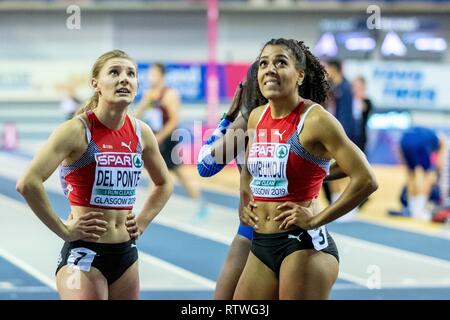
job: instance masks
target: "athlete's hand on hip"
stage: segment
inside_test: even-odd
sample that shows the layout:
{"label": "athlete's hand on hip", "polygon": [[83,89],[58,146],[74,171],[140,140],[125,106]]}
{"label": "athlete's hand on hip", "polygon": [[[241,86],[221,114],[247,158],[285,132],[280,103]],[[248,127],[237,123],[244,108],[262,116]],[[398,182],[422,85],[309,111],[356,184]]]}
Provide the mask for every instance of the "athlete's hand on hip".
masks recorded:
{"label": "athlete's hand on hip", "polygon": [[68,233],[66,241],[84,240],[88,240],[95,241],[99,239],[103,233],[107,231],[106,227],[107,225],[107,221],[101,219],[104,213],[100,212],[91,211],[82,215],[81,217],[72,219],[68,221],[66,225]]}
{"label": "athlete's hand on hip", "polygon": [[139,228],[134,214],[132,213],[131,213],[126,216],[127,220],[125,224],[127,228],[127,230],[129,234],[131,239],[138,239],[138,238],[142,233],[142,232]]}
{"label": "athlete's hand on hip", "polygon": [[257,208],[257,204],[252,201],[249,201],[248,205],[243,207],[240,213],[240,219],[242,223],[248,226],[250,226],[256,229],[258,228],[257,224],[258,218],[254,212],[253,213],[253,209]]}
{"label": "athlete's hand on hip", "polygon": [[281,211],[283,211],[272,220],[277,221],[282,221],[279,227],[281,229],[287,229],[290,227],[295,225],[301,228],[306,230],[313,229],[312,223],[312,219],[315,215],[313,208],[313,202],[309,207],[301,206],[292,202],[285,202],[276,208]]}

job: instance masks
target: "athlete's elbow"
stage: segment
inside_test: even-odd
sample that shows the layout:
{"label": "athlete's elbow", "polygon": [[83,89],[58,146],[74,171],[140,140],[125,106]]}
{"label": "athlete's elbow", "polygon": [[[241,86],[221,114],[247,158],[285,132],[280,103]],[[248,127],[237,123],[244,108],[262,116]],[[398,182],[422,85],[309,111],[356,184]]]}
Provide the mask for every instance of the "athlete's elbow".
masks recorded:
{"label": "athlete's elbow", "polygon": [[21,178],[23,177],[19,178],[16,184],[16,191],[20,193],[21,194],[23,194],[25,189],[26,184],[25,183],[23,178]]}
{"label": "athlete's elbow", "polygon": [[165,182],[164,187],[167,192],[167,193],[171,195],[173,193],[174,189],[174,184],[172,180],[171,179]]}
{"label": "athlete's elbow", "polygon": [[32,192],[33,186],[33,180],[31,176],[27,174],[22,176],[18,179],[18,180],[16,184],[16,191],[23,195],[24,196],[29,193]]}
{"label": "athlete's elbow", "polygon": [[362,189],[367,195],[368,196],[375,192],[378,188],[378,184],[377,180],[375,176],[372,172],[368,173],[367,174],[362,181],[364,181],[364,185]]}
{"label": "athlete's elbow", "polygon": [[156,193],[160,195],[161,197],[169,199],[168,198],[173,194],[174,190],[174,183],[171,181],[168,180],[158,186],[157,187]]}
{"label": "athlete's elbow", "polygon": [[162,178],[155,180],[153,180],[154,188],[156,188],[159,190],[156,192],[161,193],[159,192],[166,193],[172,193],[174,188],[174,183],[169,174],[166,175],[168,176],[165,176]]}

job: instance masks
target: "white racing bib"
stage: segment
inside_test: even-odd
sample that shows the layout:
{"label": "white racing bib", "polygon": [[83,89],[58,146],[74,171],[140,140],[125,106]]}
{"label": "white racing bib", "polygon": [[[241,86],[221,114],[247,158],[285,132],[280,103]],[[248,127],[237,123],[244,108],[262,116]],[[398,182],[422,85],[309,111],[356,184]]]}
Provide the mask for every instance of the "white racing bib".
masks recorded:
{"label": "white racing bib", "polygon": [[284,197],[288,195],[288,182],[286,174],[287,162],[290,148],[290,144],[278,143],[253,143],[249,152],[247,167],[253,178],[250,185],[253,195],[257,197],[272,198]]}
{"label": "white racing bib", "polygon": [[141,154],[137,153],[104,152],[95,154],[96,168],[95,177],[90,202],[91,205],[112,207],[128,207],[134,205],[136,198],[136,190],[140,177],[143,165]]}

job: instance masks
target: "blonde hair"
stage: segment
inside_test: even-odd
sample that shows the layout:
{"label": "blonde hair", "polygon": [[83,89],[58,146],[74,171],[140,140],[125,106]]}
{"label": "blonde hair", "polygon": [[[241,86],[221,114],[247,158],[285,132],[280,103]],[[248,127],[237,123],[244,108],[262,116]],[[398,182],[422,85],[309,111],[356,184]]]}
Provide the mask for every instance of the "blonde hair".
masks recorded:
{"label": "blonde hair", "polygon": [[[91,73],[91,78],[98,78],[99,74],[106,62],[112,59],[117,58],[121,58],[131,60],[134,64],[134,61],[128,54],[121,50],[112,50],[101,55],[96,61],[93,66]],[[82,114],[87,111],[95,109],[97,107],[99,99],[99,93],[95,92],[87,101],[85,105],[79,109],[76,113],[76,115]]]}

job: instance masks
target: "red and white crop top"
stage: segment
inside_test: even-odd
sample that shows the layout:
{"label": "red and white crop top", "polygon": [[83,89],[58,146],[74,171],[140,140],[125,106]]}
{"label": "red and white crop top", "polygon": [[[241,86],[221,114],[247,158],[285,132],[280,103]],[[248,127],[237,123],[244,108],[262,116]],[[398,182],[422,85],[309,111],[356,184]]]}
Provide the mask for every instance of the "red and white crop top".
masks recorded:
{"label": "red and white crop top", "polygon": [[77,117],[84,123],[88,148],[79,160],[70,165],[60,165],[60,179],[63,190],[71,205],[98,208],[126,210],[132,210],[136,197],[136,190],[139,182],[143,164],[140,125],[136,119],[134,128],[128,114],[122,127],[117,130],[112,130],[103,125],[93,112],[89,110],[86,114],[90,125],[89,126],[81,116]]}
{"label": "red and white crop top", "polygon": [[303,101],[288,115],[279,119],[272,119],[269,105],[265,108],[256,127],[254,140],[249,151],[247,166],[248,170],[252,177],[250,187],[255,201],[273,201],[277,202],[292,201],[298,202],[311,200],[318,197],[322,183],[330,168],[330,160],[319,158],[309,153],[299,142],[299,136],[308,112],[318,104],[312,105],[300,118],[300,114],[304,107]]}

